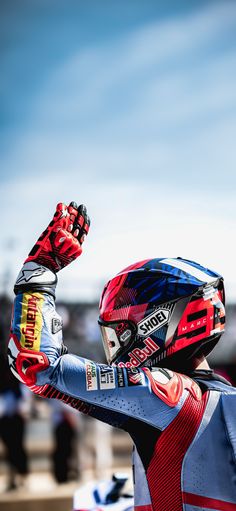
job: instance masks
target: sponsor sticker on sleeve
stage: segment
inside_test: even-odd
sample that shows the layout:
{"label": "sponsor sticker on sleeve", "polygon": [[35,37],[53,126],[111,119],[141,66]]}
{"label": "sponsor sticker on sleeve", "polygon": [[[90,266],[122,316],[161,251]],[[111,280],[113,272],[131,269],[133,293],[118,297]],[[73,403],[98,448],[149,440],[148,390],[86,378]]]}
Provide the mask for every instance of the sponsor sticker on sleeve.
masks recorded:
{"label": "sponsor sticker on sleeve", "polygon": [[54,317],[53,319],[52,317],[52,333],[55,334],[62,330],[63,324],[62,319],[58,317]]}
{"label": "sponsor sticker on sleeve", "polygon": [[125,386],[124,373],[123,369],[120,367],[116,367],[117,380],[118,386],[119,387],[123,387]]}
{"label": "sponsor sticker on sleeve", "polygon": [[22,310],[20,324],[20,335],[21,333],[20,342],[21,346],[31,350],[40,351],[40,346],[43,323],[42,314],[42,307],[44,300],[43,295],[39,293],[23,293]]}
{"label": "sponsor sticker on sleeve", "polygon": [[93,391],[98,389],[97,377],[96,370],[96,364],[91,361],[87,361],[85,364],[86,376],[86,385],[87,391]]}
{"label": "sponsor sticker on sleeve", "polygon": [[131,368],[127,368],[128,386],[132,386],[143,385],[145,384],[145,376],[142,370],[141,370],[137,368],[133,367]]}
{"label": "sponsor sticker on sleeve", "polygon": [[99,365],[99,379],[100,389],[103,390],[114,389],[116,386],[115,379],[114,368],[112,367]]}

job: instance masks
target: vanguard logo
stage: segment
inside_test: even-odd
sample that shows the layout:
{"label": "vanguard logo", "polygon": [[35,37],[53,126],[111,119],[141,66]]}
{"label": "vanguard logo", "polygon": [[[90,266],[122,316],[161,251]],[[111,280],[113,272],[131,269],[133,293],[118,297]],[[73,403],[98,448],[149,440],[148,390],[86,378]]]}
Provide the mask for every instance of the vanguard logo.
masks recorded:
{"label": "vanguard logo", "polygon": [[142,336],[150,335],[152,333],[156,330],[160,328],[167,323],[169,319],[170,311],[166,309],[159,308],[152,313],[141,321],[138,325],[138,334]]}

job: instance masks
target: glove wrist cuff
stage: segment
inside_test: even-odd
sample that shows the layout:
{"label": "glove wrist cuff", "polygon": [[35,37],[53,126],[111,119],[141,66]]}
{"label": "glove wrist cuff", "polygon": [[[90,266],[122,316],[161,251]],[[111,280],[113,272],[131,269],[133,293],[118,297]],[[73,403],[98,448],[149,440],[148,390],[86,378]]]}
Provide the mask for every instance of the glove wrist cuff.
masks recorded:
{"label": "glove wrist cuff", "polygon": [[56,274],[46,267],[36,262],[25,262],[17,277],[14,289],[15,294],[22,292],[29,291],[33,291],[46,292],[50,294],[55,298],[55,291],[57,283],[57,278]]}

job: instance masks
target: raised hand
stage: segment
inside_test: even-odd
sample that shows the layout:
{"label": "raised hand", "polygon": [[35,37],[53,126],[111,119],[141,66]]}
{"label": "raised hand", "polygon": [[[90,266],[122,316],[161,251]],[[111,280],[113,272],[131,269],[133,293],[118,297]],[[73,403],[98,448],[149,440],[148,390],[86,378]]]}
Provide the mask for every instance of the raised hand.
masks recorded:
{"label": "raised hand", "polygon": [[57,272],[69,264],[81,254],[82,250],[82,244],[89,230],[90,222],[85,205],[77,206],[76,202],[71,202],[69,207],[62,203],[58,204],[53,218],[45,231],[41,235],[29,254],[25,262],[33,261],[42,265],[48,268],[54,272]]}

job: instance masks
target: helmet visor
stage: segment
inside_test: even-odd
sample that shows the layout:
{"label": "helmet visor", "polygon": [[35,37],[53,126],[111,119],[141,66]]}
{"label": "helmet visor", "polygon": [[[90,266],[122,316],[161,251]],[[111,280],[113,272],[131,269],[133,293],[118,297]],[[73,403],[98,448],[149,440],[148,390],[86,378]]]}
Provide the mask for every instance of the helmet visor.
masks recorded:
{"label": "helmet visor", "polygon": [[127,347],[130,343],[131,339],[133,336],[133,326],[127,321],[114,322],[106,323],[100,320],[98,322],[101,330],[102,338],[105,352],[107,360],[109,364],[113,362],[121,351],[126,351]]}

